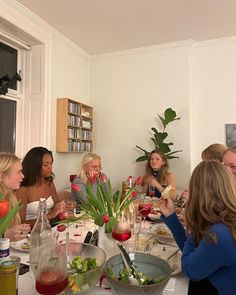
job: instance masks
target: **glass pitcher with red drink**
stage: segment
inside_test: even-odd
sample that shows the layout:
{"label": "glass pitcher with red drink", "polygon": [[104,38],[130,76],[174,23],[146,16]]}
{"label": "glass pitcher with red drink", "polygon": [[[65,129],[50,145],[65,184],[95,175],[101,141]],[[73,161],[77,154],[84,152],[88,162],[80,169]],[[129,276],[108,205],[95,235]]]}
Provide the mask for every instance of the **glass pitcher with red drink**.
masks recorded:
{"label": "glass pitcher with red drink", "polygon": [[36,283],[36,289],[38,293],[45,295],[55,295],[60,293],[66,289],[68,283],[67,272],[67,263],[66,248],[64,245],[56,244],[56,242],[51,243],[44,246],[39,256],[39,261],[37,270],[35,275]]}

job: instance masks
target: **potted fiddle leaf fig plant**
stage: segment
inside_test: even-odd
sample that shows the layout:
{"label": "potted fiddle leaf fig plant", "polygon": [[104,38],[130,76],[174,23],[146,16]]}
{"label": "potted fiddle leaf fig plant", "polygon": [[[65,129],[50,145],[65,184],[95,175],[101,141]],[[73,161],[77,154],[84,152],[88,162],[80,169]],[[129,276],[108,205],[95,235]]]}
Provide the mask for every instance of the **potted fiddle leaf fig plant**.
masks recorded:
{"label": "potted fiddle leaf fig plant", "polygon": [[[151,128],[153,136],[150,138],[154,144],[154,148],[151,150],[156,150],[161,152],[165,154],[168,160],[169,159],[180,158],[175,154],[181,152],[182,152],[182,150],[172,151],[171,148],[172,144],[173,146],[173,142],[165,142],[168,136],[168,133],[166,132],[166,128],[170,123],[180,119],[180,117],[177,117],[176,112],[171,108],[167,108],[164,113],[164,117],[158,115],[162,125],[162,129],[163,130],[159,131],[154,127]],[[137,145],[135,146],[140,150],[144,152],[144,155],[137,158],[135,162],[139,162],[148,160],[149,155],[151,151],[150,152],[141,147]]]}

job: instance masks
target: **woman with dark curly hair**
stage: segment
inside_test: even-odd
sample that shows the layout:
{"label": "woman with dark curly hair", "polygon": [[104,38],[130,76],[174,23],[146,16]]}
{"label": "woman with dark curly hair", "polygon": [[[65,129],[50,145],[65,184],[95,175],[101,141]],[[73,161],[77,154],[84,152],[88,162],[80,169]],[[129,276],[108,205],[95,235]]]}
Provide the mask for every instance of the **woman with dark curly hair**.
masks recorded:
{"label": "woman with dark curly hair", "polygon": [[58,214],[64,211],[66,207],[66,205],[64,201],[59,202],[55,186],[53,180],[53,174],[52,170],[53,158],[52,152],[47,149],[43,147],[34,147],[27,153],[22,162],[23,172],[24,176],[20,189],[16,193],[17,198],[21,200],[22,208],[20,211],[20,215],[22,222],[28,223],[33,226],[37,218],[38,206],[40,198],[46,198],[48,213],[47,215],[50,222],[51,221],[56,218]]}

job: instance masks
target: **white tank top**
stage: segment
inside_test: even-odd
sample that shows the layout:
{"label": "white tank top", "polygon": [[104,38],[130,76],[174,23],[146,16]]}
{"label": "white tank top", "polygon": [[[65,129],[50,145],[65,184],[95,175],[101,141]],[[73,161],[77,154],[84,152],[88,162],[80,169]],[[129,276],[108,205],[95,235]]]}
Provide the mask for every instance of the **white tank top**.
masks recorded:
{"label": "white tank top", "polygon": [[[37,219],[38,211],[38,209],[39,201],[34,201],[32,202],[27,204],[26,213],[26,221],[30,220],[34,220]],[[46,201],[47,209],[49,212],[54,205],[54,202],[52,198],[52,196],[49,196]]]}

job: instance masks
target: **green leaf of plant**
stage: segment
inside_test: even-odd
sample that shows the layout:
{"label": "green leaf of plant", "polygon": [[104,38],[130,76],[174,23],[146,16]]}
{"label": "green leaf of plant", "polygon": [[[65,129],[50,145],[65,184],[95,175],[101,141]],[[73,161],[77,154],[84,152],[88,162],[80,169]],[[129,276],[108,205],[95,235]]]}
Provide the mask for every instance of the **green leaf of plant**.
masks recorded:
{"label": "green leaf of plant", "polygon": [[150,153],[149,152],[142,148],[136,145],[137,148],[141,150],[146,154]]}
{"label": "green leaf of plant", "polygon": [[169,159],[178,159],[180,157],[176,156],[172,156],[166,155],[166,158]]}
{"label": "green leaf of plant", "polygon": [[1,192],[0,193],[0,200],[3,200],[3,196]]}
{"label": "green leaf of plant", "polygon": [[114,212],[117,212],[120,205],[121,199],[121,191],[120,193],[119,191],[115,193],[114,198],[115,202],[114,207]]}
{"label": "green leaf of plant", "polygon": [[182,150],[176,150],[178,151],[174,151],[167,154],[168,156],[171,155],[175,154],[176,153],[182,152]]}
{"label": "green leaf of plant", "polygon": [[151,129],[154,133],[155,134],[159,133],[158,132],[156,128],[152,127]]}
{"label": "green leaf of plant", "polygon": [[167,124],[166,123],[165,119],[159,115],[158,116],[162,123],[163,127],[163,132],[165,129]]}
{"label": "green leaf of plant", "polygon": [[104,223],[102,219],[102,216],[100,215],[96,215],[98,216],[94,219],[94,223],[97,225],[102,226]]}
{"label": "green leaf of plant", "polygon": [[163,152],[165,154],[169,152],[170,152],[170,148],[169,148],[168,144],[164,143],[162,143],[159,148],[161,152]]}
{"label": "green leaf of plant", "polygon": [[161,133],[162,132],[158,132],[158,133],[154,135],[156,143],[157,143],[156,145],[160,146],[164,141],[167,137],[169,135],[165,132]]}
{"label": "green leaf of plant", "polygon": [[140,162],[148,160],[148,156],[141,156],[137,158],[136,161],[136,162]]}
{"label": "green leaf of plant", "polygon": [[176,113],[172,108],[168,108],[164,111],[166,112],[164,113],[166,125],[170,123],[171,122],[176,121],[174,120],[178,120],[181,118],[176,118]]}

